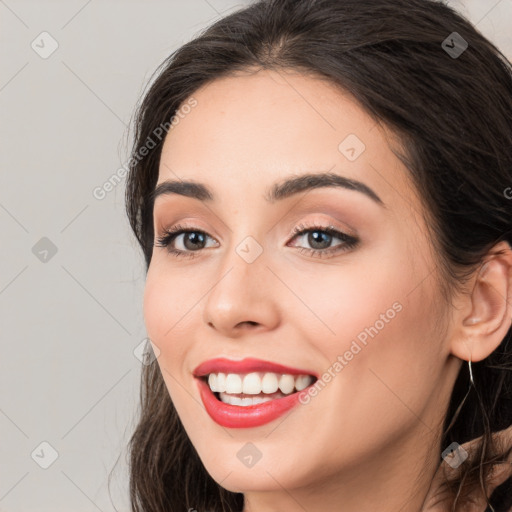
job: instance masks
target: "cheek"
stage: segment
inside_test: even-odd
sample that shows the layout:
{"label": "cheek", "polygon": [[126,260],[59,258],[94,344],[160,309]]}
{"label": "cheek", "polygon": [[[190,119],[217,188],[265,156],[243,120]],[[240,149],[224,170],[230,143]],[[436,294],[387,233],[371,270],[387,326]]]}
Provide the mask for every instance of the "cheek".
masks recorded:
{"label": "cheek", "polygon": [[[316,317],[308,312],[294,316],[301,319],[300,329],[314,345],[323,363],[324,378],[333,384],[326,384],[336,395],[337,399],[353,412],[352,418],[364,418],[377,409],[393,423],[392,415],[403,420],[410,416],[414,418],[394,393],[418,411],[422,411],[436,381],[436,373],[441,366],[439,347],[443,342],[434,335],[437,302],[434,276],[429,276],[429,266],[416,260],[399,243],[386,250],[358,254],[357,264],[340,267],[337,273],[327,267],[321,268],[313,275],[303,274],[296,288]],[[334,424],[340,420],[333,417]]]}
{"label": "cheek", "polygon": [[[442,367],[439,348],[443,342],[435,336],[433,316],[429,311],[429,304],[433,303],[431,292],[431,281],[427,280],[411,293],[410,280],[397,274],[394,279],[377,282],[369,289],[351,295],[351,300],[342,302],[345,319],[340,316],[336,328],[340,334],[341,343],[336,347],[332,344],[328,347],[331,361],[336,361],[338,355],[342,355],[342,365],[333,385],[340,403],[346,404],[345,412],[350,412],[355,430],[367,428],[367,417],[380,417],[380,431],[384,438],[405,431],[414,425],[429,405],[433,391],[440,377],[439,372]],[[340,419],[333,418],[334,423]]]}
{"label": "cheek", "polygon": [[[339,267],[319,266],[315,272],[301,273],[299,279],[295,278],[294,290],[302,301],[291,301],[290,304],[295,304],[295,318],[302,319],[302,329],[307,335],[330,360],[349,349],[352,341],[356,338],[362,342],[371,339],[368,331],[373,333],[377,330],[380,338],[403,312],[409,300],[407,296],[413,286],[413,272],[406,260],[396,258],[397,249],[392,247],[393,258],[386,258],[386,251],[367,251],[358,254]],[[309,310],[304,310],[304,303]]]}
{"label": "cheek", "polygon": [[183,293],[183,288],[173,279],[164,272],[159,272],[157,266],[150,268],[146,280],[143,297],[143,313],[146,330],[150,339],[157,345],[161,352],[159,361],[168,365],[170,361],[176,361],[177,354],[184,349],[182,344],[173,342],[183,338],[187,326],[196,313],[192,306],[194,302],[189,303],[193,297]]}
{"label": "cheek", "polygon": [[163,321],[167,316],[164,305],[169,300],[164,291],[164,287],[160,285],[150,267],[147,275],[143,297],[143,314],[145,326],[150,339],[159,345],[158,341],[161,341],[164,330]]}
{"label": "cheek", "polygon": [[143,312],[146,329],[149,338],[161,350],[157,361],[168,391],[176,409],[183,413],[190,406],[189,401],[190,396],[182,391],[187,378],[187,371],[183,364],[187,354],[188,346],[184,343],[187,326],[193,317],[194,311],[187,307],[179,297],[184,294],[177,292],[181,288],[175,285],[173,280],[161,273],[150,268],[147,275],[143,298]]}

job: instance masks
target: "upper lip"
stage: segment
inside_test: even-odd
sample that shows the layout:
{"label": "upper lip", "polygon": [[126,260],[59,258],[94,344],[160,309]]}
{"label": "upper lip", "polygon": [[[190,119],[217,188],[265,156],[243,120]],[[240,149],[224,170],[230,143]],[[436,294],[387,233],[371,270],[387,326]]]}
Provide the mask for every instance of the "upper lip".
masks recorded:
{"label": "upper lip", "polygon": [[216,358],[205,361],[197,366],[193,372],[194,377],[202,377],[212,373],[238,373],[243,374],[253,372],[270,372],[282,374],[303,375],[312,375],[317,377],[316,373],[309,370],[294,368],[272,362],[254,358],[247,358],[240,360],[233,360],[225,358]]}

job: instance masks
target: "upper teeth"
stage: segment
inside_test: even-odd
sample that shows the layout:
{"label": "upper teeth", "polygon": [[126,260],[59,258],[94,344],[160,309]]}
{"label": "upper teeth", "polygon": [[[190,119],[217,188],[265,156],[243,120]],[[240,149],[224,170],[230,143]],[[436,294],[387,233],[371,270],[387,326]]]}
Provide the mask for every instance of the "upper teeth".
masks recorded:
{"label": "upper teeth", "polygon": [[244,375],[232,373],[227,374],[223,373],[213,373],[209,374],[208,381],[210,388],[213,392],[221,392],[236,394],[259,394],[262,392],[268,394],[275,393],[278,389],[284,394],[290,394],[295,390],[300,391],[310,385],[313,381],[313,377],[309,375],[302,375],[294,376],[290,374],[284,374],[252,372]]}

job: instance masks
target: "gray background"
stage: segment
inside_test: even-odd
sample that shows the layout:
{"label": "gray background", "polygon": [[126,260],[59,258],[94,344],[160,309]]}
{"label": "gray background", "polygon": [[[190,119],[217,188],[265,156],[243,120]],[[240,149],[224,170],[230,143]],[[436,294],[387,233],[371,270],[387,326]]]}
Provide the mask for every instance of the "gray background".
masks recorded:
{"label": "gray background", "polygon": [[[146,337],[141,309],[145,266],[124,214],[124,180],[101,201],[93,196],[94,189],[103,185],[128,159],[127,127],[136,103],[150,75],[165,57],[218,17],[250,1],[212,0],[166,1],[124,1],[102,0],[42,1],[0,0],[0,102],[1,116],[0,231],[0,512],[115,511],[108,493],[107,476],[119,457],[110,487],[116,510],[128,511],[126,445],[136,421],[141,363],[134,353]],[[449,1],[475,24],[512,59],[512,0]],[[52,39],[59,45],[56,51],[46,58],[40,56],[51,49]],[[52,462],[53,449],[59,456]]]}

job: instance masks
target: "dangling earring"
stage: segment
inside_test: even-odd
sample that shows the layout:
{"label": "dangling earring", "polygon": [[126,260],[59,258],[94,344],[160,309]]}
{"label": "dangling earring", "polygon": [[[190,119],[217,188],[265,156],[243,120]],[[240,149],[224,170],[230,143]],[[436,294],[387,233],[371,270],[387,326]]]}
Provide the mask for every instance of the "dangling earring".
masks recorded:
{"label": "dangling earring", "polygon": [[452,419],[449,425],[446,429],[444,433],[445,434],[451,429],[461,410],[471,390],[472,385],[476,391],[476,388],[474,382],[472,370],[471,360],[471,356],[468,361],[468,365],[470,378],[469,388],[457,409],[456,410]]}

